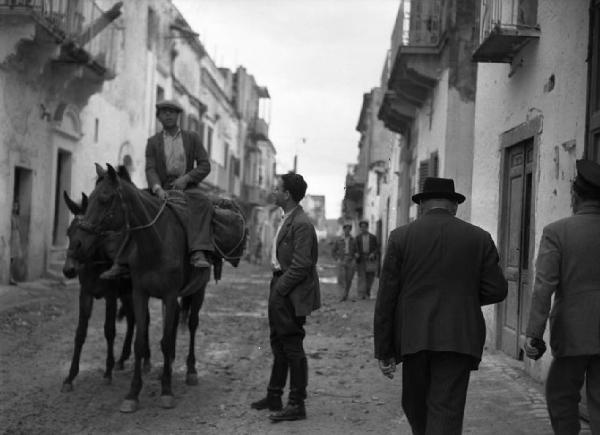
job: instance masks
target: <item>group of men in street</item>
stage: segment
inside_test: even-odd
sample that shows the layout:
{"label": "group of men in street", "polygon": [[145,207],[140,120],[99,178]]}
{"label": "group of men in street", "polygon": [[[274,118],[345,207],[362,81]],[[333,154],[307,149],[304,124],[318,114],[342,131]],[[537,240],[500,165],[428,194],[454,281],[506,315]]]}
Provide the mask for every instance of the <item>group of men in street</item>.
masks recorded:
{"label": "group of men in street", "polygon": [[[455,217],[458,206],[466,198],[455,191],[453,179],[426,178],[421,192],[411,197],[421,211],[418,219],[391,232],[382,267],[374,315],[374,349],[382,374],[392,379],[398,364],[402,364],[402,406],[414,434],[461,434],[470,372],[477,369],[482,357],[486,331],[481,306],[502,302],[507,294],[507,282],[503,274],[497,249],[489,233]],[[550,316],[550,345],[553,357],[546,384],[548,408],[553,429],[558,434],[577,434],[580,428],[578,406],[584,379],[592,434],[600,434],[600,165],[588,160],[579,160],[572,188],[574,215],[544,227],[537,259],[536,275],[524,349],[527,356],[535,359],[541,356],[546,322]],[[276,233],[271,254],[272,275],[268,303],[268,319],[273,360],[266,397],[251,404],[253,409],[274,411],[269,418],[274,421],[306,419],[305,400],[307,396],[308,366],[303,345],[306,317],[320,307],[320,289],[317,271],[318,243],[315,228],[299,204],[306,192],[307,184],[301,174],[289,173],[279,177],[270,198],[285,212]],[[187,224],[190,261],[196,268],[208,268],[213,248],[211,229],[212,203],[198,188],[198,183],[210,173],[209,158],[197,134],[179,129],[178,118],[183,109],[175,101],[163,101],[156,104],[157,116],[164,130],[149,139],[146,150],[146,175],[151,192],[166,202],[169,189],[184,191],[193,218]],[[360,235],[353,239],[351,223],[343,226],[344,235],[335,241],[332,254],[338,262],[338,276],[342,301],[347,299],[356,266],[359,277],[359,297],[367,299],[379,265],[379,245],[376,237],[368,232],[368,221],[360,221]],[[122,249],[114,265],[103,277],[109,279],[121,275],[126,265],[126,247]],[[289,393],[287,405],[283,406],[282,396],[289,372]]]}
{"label": "group of men in street", "polygon": [[345,223],[342,228],[343,234],[333,242],[332,256],[337,264],[338,273],[337,278],[340,291],[339,302],[347,301],[354,275],[357,272],[358,280],[357,295],[359,299],[370,299],[371,295],[371,288],[379,269],[379,262],[380,254],[378,241],[376,236],[368,231],[369,225],[369,221],[363,220],[359,222],[360,234],[354,238],[351,234],[352,228],[352,223]]}

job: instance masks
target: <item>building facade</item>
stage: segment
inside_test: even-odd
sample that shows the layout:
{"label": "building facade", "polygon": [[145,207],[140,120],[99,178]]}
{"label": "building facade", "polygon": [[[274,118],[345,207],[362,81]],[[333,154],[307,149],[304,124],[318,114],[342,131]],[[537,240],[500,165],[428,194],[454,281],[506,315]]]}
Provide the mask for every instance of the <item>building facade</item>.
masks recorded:
{"label": "building facade", "polygon": [[488,337],[493,345],[514,358],[522,360],[524,368],[537,379],[544,380],[551,358],[548,353],[537,362],[524,358],[522,348],[531,298],[537,251],[543,227],[553,221],[572,214],[570,186],[575,174],[575,161],[585,156],[600,163],[600,68],[600,1],[579,0],[566,3],[557,0],[508,2],[510,1],[482,1],[480,42],[472,57],[478,64],[472,204],[472,220],[490,232],[497,240],[503,267],[509,283],[509,293],[505,302],[486,311]]}

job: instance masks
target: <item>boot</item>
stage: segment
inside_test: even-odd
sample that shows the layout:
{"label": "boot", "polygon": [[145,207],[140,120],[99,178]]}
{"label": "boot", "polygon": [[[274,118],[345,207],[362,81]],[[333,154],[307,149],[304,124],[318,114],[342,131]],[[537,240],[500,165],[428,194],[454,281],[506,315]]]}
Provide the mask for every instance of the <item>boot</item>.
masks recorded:
{"label": "boot", "polygon": [[99,279],[109,280],[123,278],[128,278],[130,274],[129,273],[129,269],[127,266],[114,262],[110,268],[99,275]]}
{"label": "boot", "polygon": [[306,390],[308,379],[308,370],[306,357],[289,361],[290,371],[290,390],[288,403],[284,409],[269,416],[270,419],[275,422],[280,421],[290,421],[304,419],[306,418],[306,412],[304,402],[306,398]]}
{"label": "boot", "polygon": [[259,410],[266,409],[273,411],[280,411],[283,407],[281,398],[283,394],[283,389],[286,383],[288,368],[288,364],[286,359],[282,357],[275,357],[273,362],[271,375],[267,391],[267,396],[260,400],[251,403],[251,408]]}
{"label": "boot", "polygon": [[208,261],[204,252],[200,250],[193,252],[190,259],[190,262],[194,267],[199,268],[209,268],[210,266],[209,262]]}

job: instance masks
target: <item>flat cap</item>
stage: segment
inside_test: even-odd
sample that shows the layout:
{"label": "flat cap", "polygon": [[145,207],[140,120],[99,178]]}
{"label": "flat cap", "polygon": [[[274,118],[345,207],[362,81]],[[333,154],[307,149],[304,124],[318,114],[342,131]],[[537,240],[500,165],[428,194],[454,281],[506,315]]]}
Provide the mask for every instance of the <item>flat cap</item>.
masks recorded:
{"label": "flat cap", "polygon": [[576,161],[577,175],[583,179],[586,183],[595,189],[600,189],[600,165],[594,161],[581,159]]}
{"label": "flat cap", "polygon": [[168,108],[175,110],[179,112],[183,112],[183,108],[176,101],[172,100],[162,100],[156,104],[156,107],[157,111],[161,109]]}

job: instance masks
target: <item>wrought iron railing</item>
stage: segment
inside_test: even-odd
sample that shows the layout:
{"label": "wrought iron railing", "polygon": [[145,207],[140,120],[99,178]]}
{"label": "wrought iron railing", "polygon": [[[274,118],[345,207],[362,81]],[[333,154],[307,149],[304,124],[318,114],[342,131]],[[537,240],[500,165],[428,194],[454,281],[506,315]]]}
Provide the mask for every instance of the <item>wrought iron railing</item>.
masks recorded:
{"label": "wrought iron railing", "polygon": [[519,28],[538,28],[537,21],[537,8],[538,0],[482,0],[481,5],[480,36],[480,42],[489,36],[492,31],[496,28],[501,27],[518,29]]}
{"label": "wrought iron railing", "polygon": [[105,13],[93,0],[74,1],[70,0],[0,0],[0,13],[29,13],[43,25],[47,27],[55,34],[60,36],[64,42],[73,42],[88,52],[93,60],[114,71],[116,64],[116,45],[118,44],[120,31],[117,26],[106,18]]}

